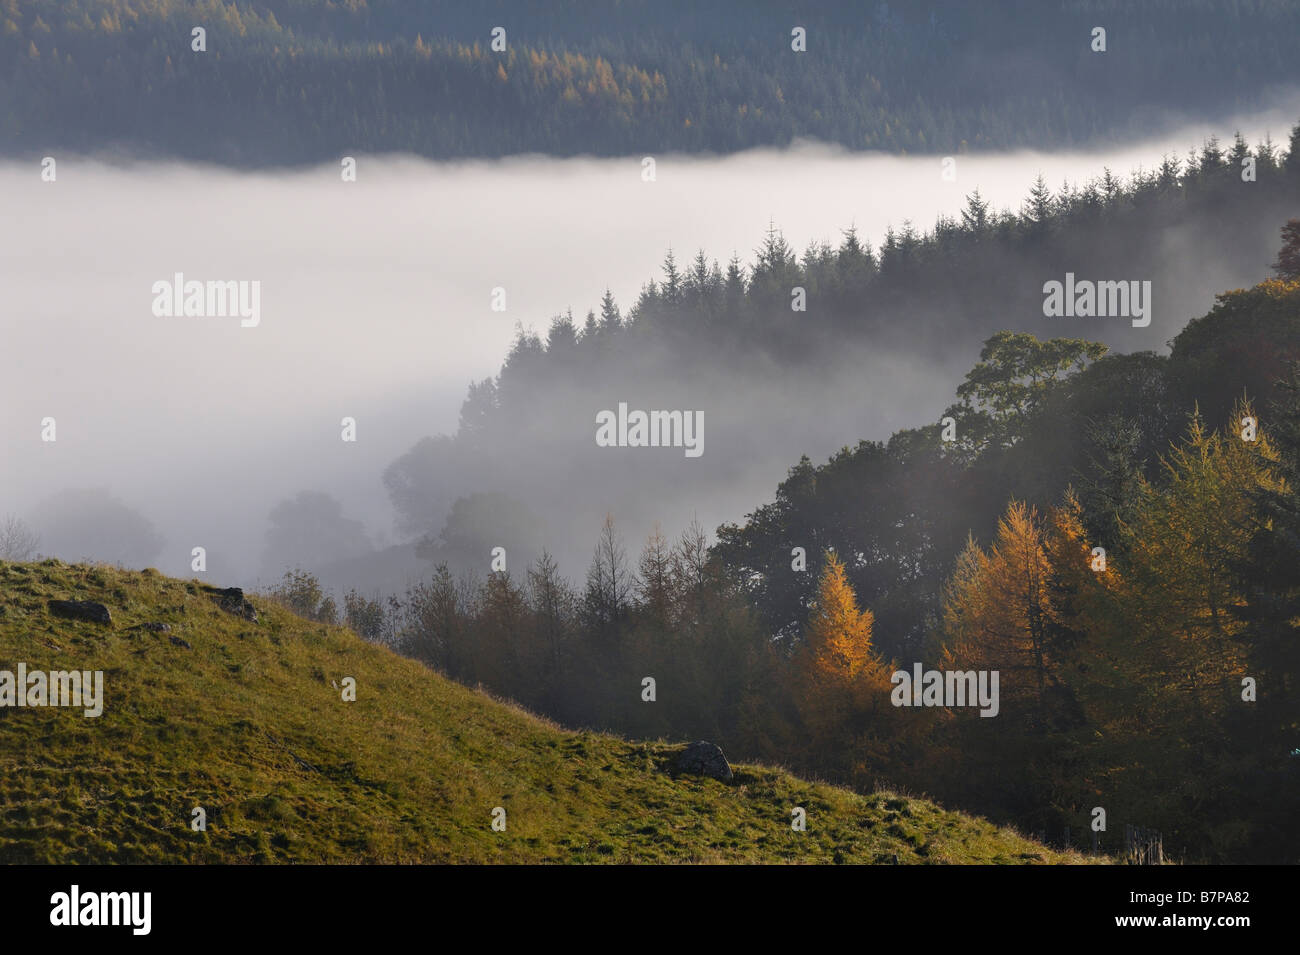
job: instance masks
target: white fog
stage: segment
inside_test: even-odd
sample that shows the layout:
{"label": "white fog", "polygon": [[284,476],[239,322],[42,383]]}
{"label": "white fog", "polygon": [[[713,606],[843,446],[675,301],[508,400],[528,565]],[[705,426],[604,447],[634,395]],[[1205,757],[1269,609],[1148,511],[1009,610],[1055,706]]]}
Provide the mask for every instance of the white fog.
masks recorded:
{"label": "white fog", "polygon": [[[332,493],[379,545],[394,543],[393,516],[379,475],[421,436],[453,431],[468,383],[497,373],[518,325],[544,333],[552,317],[571,307],[579,324],[608,286],[626,313],[671,246],[683,267],[700,248],[723,263],[735,252],[747,264],[771,222],[799,252],[812,240],[837,244],[849,225],[876,246],[888,226],[929,229],[939,213],[956,214],[976,187],[997,208],[1016,208],[1040,171],[1050,186],[1157,166],[1165,153],[1182,157],[1211,133],[1283,142],[1300,108],[1295,104],[1225,126],[1193,127],[1106,153],[957,156],[955,182],[943,181],[939,156],[852,155],[816,144],[714,160],[658,154],[655,182],[642,182],[640,156],[616,160],[526,158],[449,164],[392,156],[357,156],[357,182],[342,183],[338,164],[291,172],[259,173],[174,164],[109,165],[70,155],[57,155],[57,182],[42,183],[38,163],[0,165],[6,228],[0,236],[2,346],[0,350],[0,514],[30,515],[48,495],[65,488],[104,487],[153,521],[165,541],[156,565],[165,572],[189,577],[190,548],[203,544],[228,583],[252,583],[271,506],[303,488]],[[261,317],[257,328],[242,328],[238,318],[159,318],[151,310],[153,284],[180,272],[188,279],[260,281]],[[908,386],[880,393],[876,418],[836,440],[821,436],[780,460],[792,465],[801,449],[817,460],[860,437],[879,438],[945,406],[955,381],[926,382],[920,366]],[[739,477],[728,497],[712,493],[693,507],[710,531],[720,519],[735,520],[771,495],[782,469]],[[340,441],[342,417],[357,419],[358,441]],[[506,289],[507,311],[490,310],[493,287]],[[57,442],[41,441],[41,421],[57,421]]]}

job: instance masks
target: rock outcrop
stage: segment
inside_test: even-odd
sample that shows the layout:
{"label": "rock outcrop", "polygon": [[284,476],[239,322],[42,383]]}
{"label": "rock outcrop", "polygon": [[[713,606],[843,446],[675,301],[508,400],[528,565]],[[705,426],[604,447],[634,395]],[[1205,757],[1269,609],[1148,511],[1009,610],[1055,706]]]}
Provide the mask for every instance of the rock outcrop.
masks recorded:
{"label": "rock outcrop", "polygon": [[675,766],[677,772],[704,776],[725,781],[733,779],[733,772],[721,749],[715,744],[705,741],[696,741],[687,745],[678,755]]}
{"label": "rock outcrop", "polygon": [[48,604],[50,611],[56,615],[70,619],[83,620],[99,624],[112,625],[112,620],[109,609],[101,603],[90,601],[50,600]]}

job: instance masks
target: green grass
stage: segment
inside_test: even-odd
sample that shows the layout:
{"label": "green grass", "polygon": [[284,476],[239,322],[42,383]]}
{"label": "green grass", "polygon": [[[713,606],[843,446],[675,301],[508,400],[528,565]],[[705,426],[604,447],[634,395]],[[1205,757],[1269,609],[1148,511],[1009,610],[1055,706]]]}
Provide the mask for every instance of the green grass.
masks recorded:
{"label": "green grass", "polygon": [[[267,600],[253,598],[262,619],[254,624],[221,610],[197,581],[50,560],[37,564],[0,563],[0,668],[104,670],[104,713],[87,719],[78,708],[0,708],[0,861],[13,863],[482,862],[599,862],[1005,863],[1086,861],[1076,854],[1056,852],[987,822],[887,792],[864,796],[765,767],[741,765],[732,784],[665,772],[676,746],[568,730],[449,680],[341,629],[308,622]],[[48,599],[101,600],[114,615],[112,628],[52,617]],[[357,680],[357,700],[346,703],[333,685],[349,675]],[[191,810],[200,805],[207,811],[207,832],[191,831]],[[507,809],[507,831],[493,832],[490,813],[497,806]],[[150,620],[170,623],[171,634],[127,629]],[[794,806],[807,809],[807,832],[790,830]],[[171,644],[171,635],[190,642],[192,651]]]}

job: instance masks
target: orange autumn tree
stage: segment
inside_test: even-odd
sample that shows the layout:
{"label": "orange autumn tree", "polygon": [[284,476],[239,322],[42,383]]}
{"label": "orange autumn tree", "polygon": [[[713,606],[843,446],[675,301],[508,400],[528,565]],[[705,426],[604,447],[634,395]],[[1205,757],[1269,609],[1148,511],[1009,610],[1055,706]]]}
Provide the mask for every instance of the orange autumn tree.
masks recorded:
{"label": "orange autumn tree", "polygon": [[1055,665],[1054,639],[1063,629],[1051,558],[1050,523],[1044,522],[1036,510],[1022,502],[1012,501],[998,526],[995,539],[987,553],[972,539],[959,558],[947,590],[944,614],[945,668],[1000,671],[1002,698],[1039,709],[1053,680]]}
{"label": "orange autumn tree", "polygon": [[870,609],[859,610],[855,594],[847,578],[843,562],[832,552],[827,551],[820,580],[817,599],[813,606],[805,636],[811,666],[823,681],[852,680],[865,670],[875,659],[871,644],[874,619]]}
{"label": "orange autumn tree", "polygon": [[944,671],[986,671],[999,674],[999,712],[995,718],[985,718],[969,707],[940,712],[933,749],[937,758],[928,760],[925,768],[940,790],[950,787],[963,791],[977,802],[1023,805],[1031,825],[1055,825],[1073,809],[1080,718],[1071,687],[1070,650],[1080,640],[1090,612],[1104,610],[1104,574],[1093,571],[1093,554],[1082,525],[1082,511],[1075,496],[1067,491],[1063,504],[1043,514],[1025,502],[1011,501],[987,550],[972,538],[958,560],[945,594],[937,669]]}
{"label": "orange autumn tree", "polygon": [[1045,516],[1024,502],[1012,501],[999,523],[995,539],[987,551],[971,538],[959,558],[944,594],[943,622],[938,649],[942,669],[997,669],[1002,675],[1002,690],[1027,705],[1036,704],[1069,681],[1070,652],[1098,621],[1108,621],[1115,615],[1110,589],[1118,575],[1113,565],[1107,566],[1104,550],[1095,550],[1083,525],[1083,508],[1072,488],[1066,488],[1061,505],[1048,508]]}
{"label": "orange autumn tree", "polygon": [[806,725],[817,735],[825,735],[840,729],[847,733],[857,730],[866,714],[879,711],[880,702],[887,701],[888,683],[883,666],[872,645],[873,615],[869,609],[859,609],[856,596],[846,574],[843,562],[833,552],[827,551],[818,587],[795,668],[798,675],[800,709]]}

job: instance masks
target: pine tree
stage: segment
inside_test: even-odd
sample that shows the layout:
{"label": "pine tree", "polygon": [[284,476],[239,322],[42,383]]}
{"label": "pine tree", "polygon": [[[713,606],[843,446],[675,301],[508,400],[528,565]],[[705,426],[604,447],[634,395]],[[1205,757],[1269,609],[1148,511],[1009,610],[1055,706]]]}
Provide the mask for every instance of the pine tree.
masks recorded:
{"label": "pine tree", "polygon": [[1201,178],[1207,180],[1216,179],[1224,169],[1224,154],[1217,136],[1212,134],[1209,139],[1205,142],[1201,151],[1198,170]]}
{"label": "pine tree", "polygon": [[698,306],[705,302],[708,296],[710,272],[708,262],[702,247],[697,252],[686,280],[686,286],[691,304]]}
{"label": "pine tree", "polygon": [[1283,245],[1273,266],[1274,270],[1283,280],[1300,281],[1300,219],[1289,219],[1282,229]]}
{"label": "pine tree", "polygon": [[737,254],[733,252],[732,256],[728,263],[724,281],[724,304],[726,312],[729,318],[736,318],[743,312],[745,304],[746,284],[743,267]]}
{"label": "pine tree", "polygon": [[1048,230],[1054,215],[1055,204],[1049,188],[1044,177],[1040,172],[1031,188],[1024,212],[1030,223],[1030,235],[1040,236]]}
{"label": "pine tree", "polygon": [[981,198],[979,190],[977,189],[967,197],[967,203],[961,214],[963,227],[969,232],[978,236],[989,230],[989,203]]}
{"label": "pine tree", "polygon": [[1233,145],[1225,160],[1228,171],[1233,172],[1239,177],[1245,160],[1251,156],[1251,151],[1240,131],[1235,133]]}
{"label": "pine tree", "polygon": [[674,254],[670,248],[666,254],[663,266],[664,280],[661,286],[661,296],[664,303],[671,307],[675,307],[681,303],[682,295],[682,276],[676,265]]}
{"label": "pine tree", "polygon": [[622,326],[622,316],[611,292],[607,287],[601,300],[600,309],[599,328],[603,333],[611,334],[619,330]]}
{"label": "pine tree", "polygon": [[548,356],[553,359],[565,354],[570,354],[578,342],[578,335],[573,320],[572,312],[568,311],[565,316],[558,316],[553,319],[547,335],[546,349]]}
{"label": "pine tree", "polygon": [[782,275],[796,265],[795,254],[780,230],[770,223],[762,245],[757,251],[754,271],[756,275]]}
{"label": "pine tree", "polygon": [[1259,179],[1266,179],[1278,171],[1281,167],[1277,146],[1272,140],[1270,135],[1266,134],[1265,139],[1257,144],[1254,151]]}
{"label": "pine tree", "polygon": [[1291,129],[1287,155],[1283,167],[1288,177],[1294,181],[1300,181],[1300,123],[1296,123]]}
{"label": "pine tree", "polygon": [[1166,155],[1162,159],[1157,175],[1157,184],[1162,192],[1173,192],[1179,188],[1181,179],[1181,162],[1176,156]]}

